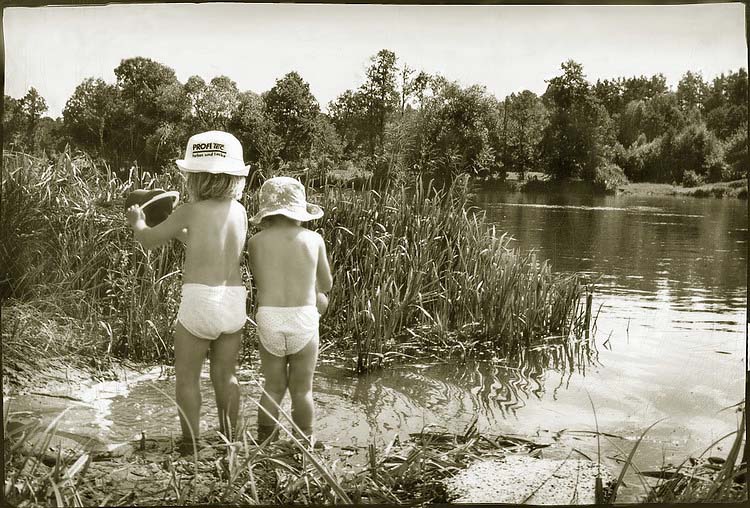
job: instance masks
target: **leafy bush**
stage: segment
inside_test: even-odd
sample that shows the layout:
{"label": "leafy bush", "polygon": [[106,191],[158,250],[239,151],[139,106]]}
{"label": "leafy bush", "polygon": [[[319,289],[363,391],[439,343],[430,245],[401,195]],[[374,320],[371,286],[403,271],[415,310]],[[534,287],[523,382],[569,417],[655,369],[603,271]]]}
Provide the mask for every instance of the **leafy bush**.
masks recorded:
{"label": "leafy bush", "polygon": [[692,170],[687,170],[683,175],[682,184],[687,187],[696,187],[706,182],[703,176],[696,173]]}
{"label": "leafy bush", "polygon": [[673,177],[676,181],[682,181],[682,174],[687,171],[692,171],[700,175],[704,175],[711,181],[718,181],[722,179],[724,167],[723,162],[723,148],[718,138],[706,128],[705,124],[691,124],[674,137],[673,143],[663,146],[668,149],[662,152],[662,158],[674,164]]}
{"label": "leafy bush", "polygon": [[748,145],[747,128],[742,128],[737,130],[734,134],[727,139],[724,145],[725,155],[725,160],[728,165],[726,179],[730,180],[734,180],[742,178],[747,178],[749,169],[748,164],[749,157],[748,152]]}
{"label": "leafy bush", "polygon": [[644,136],[644,143],[640,145],[637,141],[621,155],[621,160],[620,164],[627,178],[634,181],[651,181],[662,182],[669,181],[671,176],[663,164],[662,151],[662,138],[658,138],[651,142],[645,142]]}
{"label": "leafy bush", "polygon": [[623,170],[616,163],[606,162],[597,167],[594,174],[593,183],[596,188],[607,193],[614,193],[622,185],[626,184],[628,180]]}

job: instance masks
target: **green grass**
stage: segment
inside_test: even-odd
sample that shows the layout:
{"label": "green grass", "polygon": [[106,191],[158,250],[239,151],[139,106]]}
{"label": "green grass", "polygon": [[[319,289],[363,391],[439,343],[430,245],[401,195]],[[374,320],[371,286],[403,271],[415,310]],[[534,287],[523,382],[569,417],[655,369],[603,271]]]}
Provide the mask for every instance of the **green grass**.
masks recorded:
{"label": "green grass", "polygon": [[[94,351],[133,359],[160,360],[169,359],[171,327],[179,291],[181,248],[178,242],[153,252],[144,252],[125,226],[122,210],[123,196],[135,187],[155,187],[174,188],[178,185],[168,177],[155,178],[148,174],[134,175],[123,181],[104,168],[99,168],[86,156],[71,157],[67,152],[52,164],[23,154],[4,154],[2,182],[2,214],[0,228],[3,237],[2,264],[5,269],[0,278],[0,291],[5,302],[12,306],[22,302],[45,311],[51,319],[76,318],[95,337],[81,336],[80,341],[95,343]],[[69,344],[74,350],[82,344]],[[4,320],[3,333],[7,332]]]}

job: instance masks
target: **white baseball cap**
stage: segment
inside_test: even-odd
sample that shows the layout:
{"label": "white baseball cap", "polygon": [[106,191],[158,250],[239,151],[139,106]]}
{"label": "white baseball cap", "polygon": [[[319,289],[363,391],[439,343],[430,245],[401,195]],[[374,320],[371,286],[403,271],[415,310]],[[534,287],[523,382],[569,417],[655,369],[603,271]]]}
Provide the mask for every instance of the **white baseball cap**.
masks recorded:
{"label": "white baseball cap", "polygon": [[243,162],[243,152],[239,140],[231,134],[223,131],[209,131],[194,135],[188,140],[184,159],[176,160],[176,164],[184,172],[194,172],[221,173],[239,176],[248,176],[249,166]]}

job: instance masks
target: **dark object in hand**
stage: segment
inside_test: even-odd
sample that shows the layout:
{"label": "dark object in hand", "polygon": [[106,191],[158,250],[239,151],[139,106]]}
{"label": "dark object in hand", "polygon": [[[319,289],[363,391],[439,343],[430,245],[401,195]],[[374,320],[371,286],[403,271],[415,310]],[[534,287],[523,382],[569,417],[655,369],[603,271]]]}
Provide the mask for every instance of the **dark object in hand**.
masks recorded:
{"label": "dark object in hand", "polygon": [[133,205],[140,205],[146,217],[146,223],[149,227],[153,227],[161,223],[171,214],[179,199],[179,194],[175,191],[166,191],[162,189],[154,189],[150,190],[140,189],[131,192],[126,198],[125,205],[126,209]]}

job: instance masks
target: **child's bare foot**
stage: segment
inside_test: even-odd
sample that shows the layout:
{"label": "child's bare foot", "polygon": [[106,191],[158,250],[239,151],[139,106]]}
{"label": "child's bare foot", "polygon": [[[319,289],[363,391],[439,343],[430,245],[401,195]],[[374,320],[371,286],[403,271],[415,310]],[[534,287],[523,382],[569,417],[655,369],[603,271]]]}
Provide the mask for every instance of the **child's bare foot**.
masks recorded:
{"label": "child's bare foot", "polygon": [[311,445],[313,449],[318,450],[325,450],[326,448],[325,444],[321,441],[315,438],[315,436],[310,433],[306,433],[302,435],[295,432],[297,438],[304,443]]}
{"label": "child's bare foot", "polygon": [[174,446],[173,451],[177,451],[181,456],[191,456],[198,453],[198,452],[207,445],[199,439],[193,440],[189,438],[182,438],[174,441]]}
{"label": "child's bare foot", "polygon": [[278,436],[278,427],[275,425],[263,425],[259,424],[257,432],[257,441],[260,445],[266,442],[266,441],[271,442],[275,441]]}

